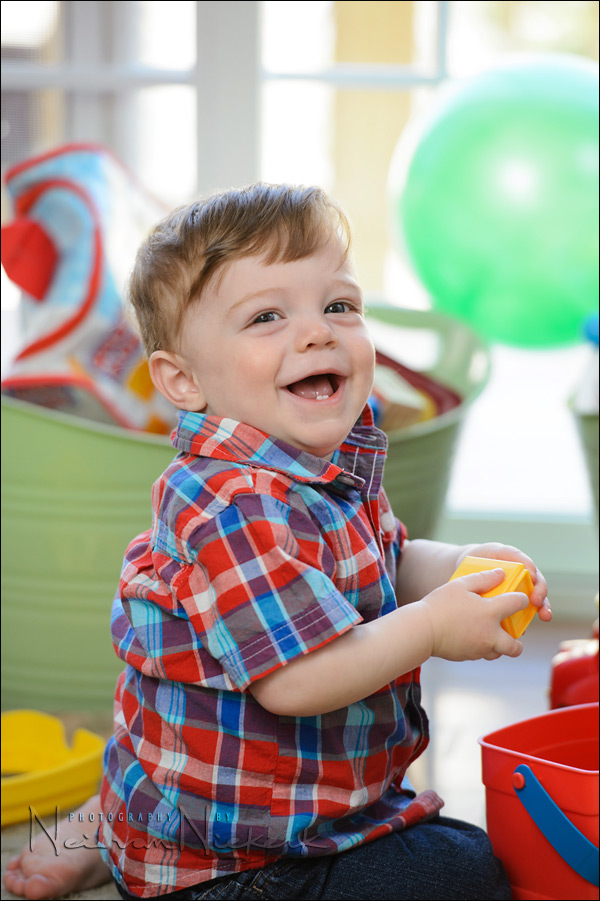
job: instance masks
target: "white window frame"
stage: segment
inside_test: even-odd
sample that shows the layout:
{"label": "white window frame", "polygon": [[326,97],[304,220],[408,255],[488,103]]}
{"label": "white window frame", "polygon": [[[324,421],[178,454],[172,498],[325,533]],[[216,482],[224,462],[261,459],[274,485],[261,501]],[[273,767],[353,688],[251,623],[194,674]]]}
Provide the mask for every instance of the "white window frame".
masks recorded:
{"label": "white window frame", "polygon": [[[196,2],[197,65],[187,69],[151,68],[131,61],[129,51],[136,10],[131,2],[104,2],[100,0],[70,0],[61,4],[65,36],[65,62],[54,65],[7,61],[2,64],[3,91],[31,91],[55,88],[65,91],[67,98],[66,139],[68,143],[103,139],[127,166],[135,170],[135,137],[128,109],[130,90],[160,85],[188,85],[195,89],[197,112],[197,192],[204,192],[228,185],[250,183],[256,179],[259,168],[259,2]],[[106,62],[101,52],[103,42],[110,42],[114,61]],[[237,28],[230,27],[233,19]]]}
{"label": "white window frame", "polygon": [[[410,90],[420,86],[437,84],[447,79],[446,52],[451,3],[438,1],[435,64],[430,73],[408,66],[336,65],[317,73],[267,71],[260,67],[260,2],[197,2],[197,65],[187,70],[154,69],[131,62],[129,50],[135,14],[132,2],[111,3],[100,0],[75,0],[60,5],[65,19],[66,49],[64,64],[50,66],[8,61],[1,66],[4,91],[62,88],[68,97],[67,141],[89,141],[91,136],[101,136],[130,168],[136,169],[136,143],[129,111],[130,90],[155,85],[182,84],[194,87],[197,107],[197,191],[201,193],[235,184],[246,184],[258,179],[260,166],[260,96],[263,82],[275,79],[318,81],[343,89]],[[528,549],[548,577],[556,614],[568,618],[590,620],[595,615],[592,601],[598,587],[597,538],[596,524],[590,517],[482,515],[465,511],[442,516],[438,537],[457,543],[496,539]],[[102,62],[101,41],[112,41],[114,62]]]}

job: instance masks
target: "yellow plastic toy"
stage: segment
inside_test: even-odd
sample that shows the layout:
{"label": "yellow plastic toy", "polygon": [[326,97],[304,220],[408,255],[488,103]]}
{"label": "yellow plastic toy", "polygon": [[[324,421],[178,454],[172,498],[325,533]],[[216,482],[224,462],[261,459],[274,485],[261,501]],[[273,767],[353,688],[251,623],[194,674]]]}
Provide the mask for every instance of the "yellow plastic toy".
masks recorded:
{"label": "yellow plastic toy", "polygon": [[57,807],[61,808],[60,816],[69,809],[77,807],[96,792],[102,769],[102,758],[105,742],[101,737],[85,729],[75,730],[71,749],[66,743],[64,727],[61,721],[51,715],[30,710],[18,710],[2,713],[1,769],[2,775],[1,826],[28,820],[31,810],[40,817],[55,813]]}
{"label": "yellow plastic toy", "polygon": [[[530,598],[533,588],[533,583],[529,572],[524,565],[516,562],[471,556],[466,556],[451,578],[451,580],[462,576],[502,567],[506,576],[503,582],[495,588],[483,594],[482,597],[490,597],[513,591],[523,592]],[[518,639],[525,631],[537,612],[537,608],[530,602],[526,608],[501,621],[501,625],[511,636]]]}

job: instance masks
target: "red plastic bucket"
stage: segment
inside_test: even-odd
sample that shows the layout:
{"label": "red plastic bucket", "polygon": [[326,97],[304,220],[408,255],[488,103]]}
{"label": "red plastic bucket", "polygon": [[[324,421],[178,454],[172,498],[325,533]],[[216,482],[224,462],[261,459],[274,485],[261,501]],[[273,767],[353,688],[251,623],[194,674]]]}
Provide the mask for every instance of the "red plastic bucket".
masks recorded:
{"label": "red plastic bucket", "polygon": [[594,703],[553,710],[538,717],[519,722],[489,734],[480,739],[482,750],[482,777],[486,790],[487,830],[495,852],[505,866],[515,899],[598,899],[599,772],[598,767],[598,704]]}

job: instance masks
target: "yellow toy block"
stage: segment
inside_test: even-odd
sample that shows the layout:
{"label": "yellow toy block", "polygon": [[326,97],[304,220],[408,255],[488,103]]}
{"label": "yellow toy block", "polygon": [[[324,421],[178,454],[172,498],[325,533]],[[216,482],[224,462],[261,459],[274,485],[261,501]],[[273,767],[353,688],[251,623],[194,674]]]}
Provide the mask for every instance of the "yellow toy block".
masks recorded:
{"label": "yellow toy block", "polygon": [[[533,583],[529,572],[524,565],[516,562],[471,556],[466,556],[451,578],[451,580],[462,576],[502,567],[505,573],[505,580],[499,585],[481,596],[490,597],[509,592],[524,592],[530,599],[533,588]],[[537,608],[530,602],[526,608],[504,619],[501,623],[502,627],[514,638],[519,638],[525,631],[537,612]]]}
{"label": "yellow toy block", "polygon": [[102,759],[105,743],[101,737],[85,729],[75,730],[72,748],[67,745],[62,722],[49,714],[28,710],[2,712],[2,780],[1,826],[27,820],[30,816],[30,809],[39,816],[54,814],[58,806],[64,811],[78,806],[96,792],[102,772]]}

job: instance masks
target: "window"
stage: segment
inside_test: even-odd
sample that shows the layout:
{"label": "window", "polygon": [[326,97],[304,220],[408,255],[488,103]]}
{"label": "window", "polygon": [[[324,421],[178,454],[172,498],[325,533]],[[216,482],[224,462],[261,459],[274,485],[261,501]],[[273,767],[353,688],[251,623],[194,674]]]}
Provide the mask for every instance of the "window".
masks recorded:
{"label": "window", "polygon": [[[259,178],[320,183],[339,198],[353,221],[359,274],[368,297],[421,308],[430,301],[391,244],[386,205],[386,182],[391,156],[408,117],[427,105],[446,79],[476,73],[508,52],[544,50],[570,51],[597,60],[598,4],[593,2],[334,2],[327,0],[264,2],[81,2],[3,3],[3,90],[2,167],[66,141],[97,141],[109,146],[167,206],[202,192]],[[489,523],[489,531],[516,544],[515,522],[528,530],[522,543],[567,575],[585,578],[578,590],[583,597],[595,580],[595,534],[591,499],[580,446],[566,403],[585,363],[585,346],[534,352],[499,346],[492,349],[493,374],[488,387],[472,409],[457,457],[448,499],[449,517],[441,533],[469,541],[482,522]],[[14,305],[9,289],[3,293],[3,307]],[[12,330],[7,327],[2,347],[6,350]],[[3,219],[9,215],[3,194]],[[498,434],[499,419],[508,426]]]}

